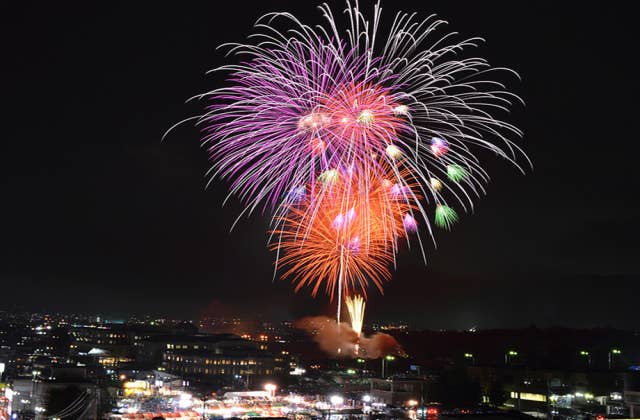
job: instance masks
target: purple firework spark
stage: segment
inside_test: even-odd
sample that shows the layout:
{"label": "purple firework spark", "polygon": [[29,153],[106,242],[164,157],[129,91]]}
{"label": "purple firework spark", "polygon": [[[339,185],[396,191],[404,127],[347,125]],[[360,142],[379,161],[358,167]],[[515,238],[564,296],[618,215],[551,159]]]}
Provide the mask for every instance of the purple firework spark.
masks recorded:
{"label": "purple firework spark", "polygon": [[[213,164],[209,176],[230,179],[231,193],[239,196],[246,205],[244,213],[250,213],[257,208],[276,210],[276,216],[287,209],[282,205],[309,189],[312,198],[317,179],[326,185],[355,166],[395,168],[393,196],[412,203],[432,237],[426,205],[447,205],[447,200],[457,201],[465,210],[473,205],[472,196],[482,194],[489,178],[475,153],[479,149],[486,149],[518,166],[516,159],[520,153],[530,165],[525,154],[509,137],[521,137],[521,131],[501,118],[519,98],[492,77],[499,72],[516,74],[507,68],[492,68],[483,58],[462,56],[462,51],[478,45],[480,38],[452,41],[454,34],[439,31],[446,22],[433,15],[418,21],[414,14],[396,13],[388,33],[378,31],[382,8],[376,3],[370,20],[361,12],[358,3],[346,3],[347,28],[343,30],[326,3],[318,7],[326,20],[325,26],[308,26],[287,12],[265,14],[256,24],[257,31],[248,44],[225,44],[231,54],[243,57],[241,62],[214,69],[228,73],[227,85],[198,96],[210,104],[199,120]],[[454,181],[442,184],[452,166],[465,176],[448,178]],[[405,186],[409,183],[419,185],[421,200]],[[409,230],[417,227],[417,221],[411,216],[404,221]],[[412,179],[401,179],[400,171],[411,174]],[[319,210],[310,205],[312,213]]]}

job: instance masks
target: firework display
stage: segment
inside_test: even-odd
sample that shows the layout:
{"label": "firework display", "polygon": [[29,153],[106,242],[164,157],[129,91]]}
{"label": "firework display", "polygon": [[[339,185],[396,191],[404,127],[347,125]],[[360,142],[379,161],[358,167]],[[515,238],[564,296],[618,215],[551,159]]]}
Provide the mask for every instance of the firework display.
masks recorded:
{"label": "firework display", "polygon": [[359,295],[351,297],[347,297],[345,301],[345,305],[347,308],[350,317],[351,323],[351,328],[360,336],[362,332],[366,303],[365,298]]}
{"label": "firework display", "polygon": [[338,318],[343,293],[353,320],[362,315],[369,285],[382,292],[384,283],[390,278],[400,244],[416,242],[426,262],[422,236],[426,235],[435,241],[432,225],[449,231],[459,218],[454,207],[469,210],[489,179],[475,151],[486,150],[518,166],[518,156],[529,159],[511,139],[522,136],[520,130],[502,118],[519,98],[494,77],[516,73],[505,68],[492,68],[484,59],[462,54],[482,40],[476,37],[453,42],[454,35],[441,30],[446,22],[433,16],[418,21],[414,14],[397,13],[384,33],[380,28],[381,8],[378,2],[368,18],[356,4],[347,3],[342,20],[325,4],[319,8],[327,24],[309,27],[287,12],[269,13],[259,19],[249,44],[224,44],[230,54],[240,57],[237,63],[215,69],[227,73],[227,85],[201,95],[210,104],[199,120],[213,164],[210,175],[230,180],[230,194],[237,195],[245,204],[244,215],[258,209],[272,213],[270,246],[277,254],[275,267],[294,282],[296,291],[308,286],[314,296],[320,291],[338,300]]}
{"label": "firework display", "polygon": [[332,298],[343,293],[366,295],[369,284],[382,291],[384,283],[391,275],[390,268],[401,238],[407,238],[417,230],[417,223],[412,215],[418,210],[409,197],[420,197],[414,193],[415,184],[399,186],[388,179],[394,172],[389,169],[381,173],[372,168],[366,171],[359,167],[349,170],[336,171],[335,180],[330,183],[319,181],[309,186],[304,198],[291,203],[275,222],[277,228],[272,231],[271,248],[281,253],[278,264],[284,268],[283,277],[293,279],[297,291],[308,285],[314,297],[322,288]]}

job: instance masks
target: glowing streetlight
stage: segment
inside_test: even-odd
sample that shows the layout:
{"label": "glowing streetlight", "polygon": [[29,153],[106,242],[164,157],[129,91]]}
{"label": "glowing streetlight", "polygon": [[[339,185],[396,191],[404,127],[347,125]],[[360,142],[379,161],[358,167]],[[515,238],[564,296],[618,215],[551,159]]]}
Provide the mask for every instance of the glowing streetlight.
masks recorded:
{"label": "glowing streetlight", "polygon": [[386,372],[386,362],[395,360],[395,356],[393,355],[388,355],[382,358],[382,364],[381,375],[383,379],[387,376],[385,374]]}
{"label": "glowing streetlight", "polygon": [[514,350],[510,350],[505,353],[505,365],[509,363],[514,357],[518,356],[518,352]]}
{"label": "glowing streetlight", "polygon": [[370,403],[372,399],[370,395],[364,395],[362,398],[363,402],[368,403]]}
{"label": "glowing streetlight", "polygon": [[414,400],[408,400],[406,404],[407,404],[407,406],[411,407],[415,407],[418,403],[418,401]]}
{"label": "glowing streetlight", "polygon": [[330,401],[331,405],[335,406],[339,406],[343,404],[344,402],[344,398],[341,396],[337,395],[333,395],[330,397]]}
{"label": "glowing streetlight", "polygon": [[471,353],[464,353],[464,358],[472,360],[471,361],[472,365],[475,365],[475,359],[473,354]]}
{"label": "glowing streetlight", "polygon": [[613,355],[617,355],[619,356],[622,352],[621,350],[616,348],[612,348],[608,353],[608,364],[609,370],[611,369],[612,365],[612,361]]}
{"label": "glowing streetlight", "polygon": [[590,352],[585,350],[581,350],[579,353],[579,354],[581,357],[585,357],[587,361],[587,367],[589,368],[591,364],[591,359]]}
{"label": "glowing streetlight", "polygon": [[272,398],[276,397],[275,396],[275,393],[277,389],[277,387],[275,384],[271,383],[268,383],[264,385],[264,389],[269,393],[269,397]]}

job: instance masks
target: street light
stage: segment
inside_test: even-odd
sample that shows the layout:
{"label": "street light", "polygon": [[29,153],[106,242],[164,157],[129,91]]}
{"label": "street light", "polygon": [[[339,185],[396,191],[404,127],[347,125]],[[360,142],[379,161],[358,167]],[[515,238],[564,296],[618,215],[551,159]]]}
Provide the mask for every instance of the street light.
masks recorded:
{"label": "street light", "polygon": [[382,370],[381,375],[383,379],[387,376],[385,376],[386,370],[386,362],[389,361],[393,361],[395,360],[395,356],[391,355],[388,355],[382,358]]}
{"label": "street light", "polygon": [[330,401],[331,405],[335,406],[339,406],[343,404],[344,402],[344,398],[341,396],[337,395],[333,395],[330,397]]}
{"label": "street light", "polygon": [[608,367],[610,371],[612,366],[612,361],[613,355],[619,355],[623,352],[620,349],[614,348],[608,352]]}
{"label": "street light", "polygon": [[518,356],[518,352],[513,350],[510,350],[505,353],[505,365],[507,365],[512,358]]}
{"label": "street light", "polygon": [[471,359],[472,366],[473,365],[475,365],[475,359],[473,354],[471,353],[464,353],[464,357],[467,359]]}
{"label": "street light", "polygon": [[344,398],[338,395],[333,395],[329,397],[329,399],[330,403],[328,413],[328,419],[330,420],[331,418],[331,407],[336,406],[342,405],[344,402]]}
{"label": "street light", "polygon": [[356,361],[357,363],[362,365],[361,370],[361,376],[364,376],[366,372],[366,360],[363,358],[357,358]]}
{"label": "street light", "polygon": [[587,367],[590,368],[591,363],[591,359],[590,352],[585,350],[581,350],[579,353],[579,355],[586,358],[587,360]]}
{"label": "street light", "polygon": [[278,387],[274,384],[272,383],[268,383],[264,385],[264,389],[269,393],[269,397],[272,398],[276,397],[275,396],[275,392],[277,388]]}

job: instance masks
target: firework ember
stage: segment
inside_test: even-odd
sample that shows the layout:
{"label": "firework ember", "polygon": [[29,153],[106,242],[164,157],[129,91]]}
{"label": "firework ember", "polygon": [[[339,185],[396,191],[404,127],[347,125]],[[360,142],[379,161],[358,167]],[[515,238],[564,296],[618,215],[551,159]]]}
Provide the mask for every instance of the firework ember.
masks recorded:
{"label": "firework ember", "polygon": [[[413,184],[405,184],[400,188],[402,193],[396,191],[396,184],[390,185],[385,180],[389,172],[379,179],[373,169],[366,170],[357,167],[347,171],[342,171],[335,176],[336,181],[329,184],[320,182],[308,189],[314,191],[313,195],[290,206],[285,214],[277,221],[279,227],[273,230],[271,248],[280,253],[278,264],[286,268],[282,277],[293,279],[297,291],[308,286],[314,296],[323,288],[331,298],[361,294],[365,297],[370,284],[382,291],[384,282],[391,277],[390,267],[401,238],[406,238],[417,230],[417,223],[410,214],[415,211],[410,198],[418,197],[413,191]],[[313,207],[318,211],[309,211]]]}
{"label": "firework ember", "polygon": [[358,295],[353,296],[347,296],[345,300],[345,305],[347,308],[350,317],[351,323],[351,327],[356,333],[358,337],[361,335],[363,326],[364,319],[364,315],[366,304],[364,297]]}
{"label": "firework ember", "polygon": [[348,26],[343,29],[326,3],[318,7],[327,22],[324,26],[304,24],[289,13],[268,13],[258,20],[251,44],[226,44],[231,54],[242,57],[242,61],[215,69],[227,74],[227,85],[201,95],[208,103],[205,113],[198,118],[213,165],[209,175],[230,180],[230,194],[236,195],[246,204],[242,214],[249,214],[259,208],[272,211],[270,248],[277,251],[276,268],[284,268],[282,276],[293,279],[296,291],[308,286],[314,296],[322,289],[332,298],[338,296],[338,322],[341,295],[348,296],[347,306],[355,309],[370,285],[382,292],[383,283],[390,278],[400,240],[414,233],[425,263],[426,257],[420,232],[434,239],[432,225],[448,230],[460,218],[452,206],[457,205],[466,210],[473,207],[473,197],[482,194],[489,177],[475,152],[484,149],[515,164],[518,157],[528,158],[511,139],[523,135],[516,127],[502,119],[518,99],[497,76],[516,74],[509,69],[492,67],[483,59],[465,54],[482,41],[478,37],[453,41],[455,34],[442,31],[446,22],[433,16],[418,21],[415,14],[398,13],[387,33],[379,31],[382,10],[378,1],[369,19],[356,4],[347,3]]}

